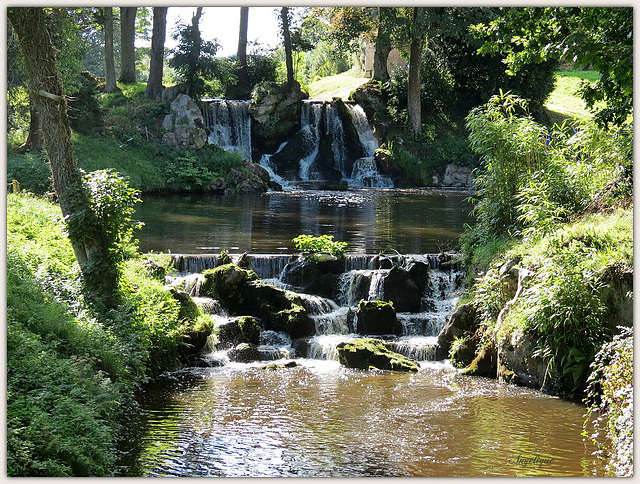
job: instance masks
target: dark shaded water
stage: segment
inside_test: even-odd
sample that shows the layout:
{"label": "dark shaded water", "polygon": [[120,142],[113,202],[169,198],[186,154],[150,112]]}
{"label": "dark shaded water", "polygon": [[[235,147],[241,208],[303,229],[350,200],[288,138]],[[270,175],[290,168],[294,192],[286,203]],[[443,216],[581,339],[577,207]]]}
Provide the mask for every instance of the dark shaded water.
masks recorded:
{"label": "dark shaded water", "polygon": [[584,443],[580,434],[584,410],[582,406],[530,390],[500,384],[493,380],[460,376],[448,364],[423,362],[423,369],[418,374],[397,374],[344,369],[336,361],[302,360],[303,367],[273,371],[261,370],[255,366],[232,364],[222,368],[202,369],[175,375],[172,380],[148,389],[144,399],[146,425],[140,439],[141,457],[130,470],[132,475],[155,476],[301,476],[357,477],[362,476],[582,476],[603,475],[590,454],[594,449]]}
{"label": "dark shaded water", "polygon": [[348,242],[348,253],[376,253],[392,249],[402,253],[432,253],[455,248],[465,224],[472,222],[469,213],[472,207],[465,200],[470,193],[453,190],[354,190],[346,192],[307,191],[293,192],[272,192],[260,195],[220,196],[147,196],[137,209],[137,217],[146,224],[138,235],[142,251],[159,251],[175,253],[215,253],[224,249],[231,252],[272,253],[294,253],[293,238],[300,234],[333,235],[338,240]]}

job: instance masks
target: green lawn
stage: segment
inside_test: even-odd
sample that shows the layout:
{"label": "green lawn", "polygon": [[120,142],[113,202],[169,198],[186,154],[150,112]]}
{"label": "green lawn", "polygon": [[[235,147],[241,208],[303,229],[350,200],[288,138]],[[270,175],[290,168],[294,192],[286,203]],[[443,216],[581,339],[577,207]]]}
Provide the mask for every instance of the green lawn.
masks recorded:
{"label": "green lawn", "polygon": [[545,107],[551,111],[558,113],[567,117],[578,118],[582,118],[590,116],[589,112],[586,108],[585,102],[579,97],[578,92],[582,81],[594,82],[598,80],[600,74],[596,71],[562,71],[557,73],[556,87],[547,100]]}
{"label": "green lawn", "polygon": [[347,99],[352,91],[361,85],[371,80],[367,77],[359,77],[354,75],[350,70],[337,75],[322,78],[309,84],[310,92],[309,94],[311,99],[324,100],[330,100],[335,97]]}

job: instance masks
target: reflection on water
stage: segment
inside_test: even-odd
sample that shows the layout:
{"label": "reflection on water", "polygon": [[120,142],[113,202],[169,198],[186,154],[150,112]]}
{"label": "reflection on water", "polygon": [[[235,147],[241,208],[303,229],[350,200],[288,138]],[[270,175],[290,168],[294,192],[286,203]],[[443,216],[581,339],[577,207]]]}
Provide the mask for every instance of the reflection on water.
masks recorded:
{"label": "reflection on water", "polygon": [[416,374],[402,374],[348,370],[337,363],[317,360],[300,360],[304,366],[277,371],[263,371],[254,366],[234,364],[227,367],[183,373],[146,391],[143,403],[147,422],[138,442],[141,452],[136,464],[130,468],[130,475],[159,476],[332,476],[579,476],[602,475],[602,470],[596,467],[590,454],[594,449],[583,443],[580,434],[584,410],[582,406],[530,390],[501,384],[495,381],[461,376],[445,363],[423,363],[423,370]]}
{"label": "reflection on water", "polygon": [[305,191],[301,192],[273,192],[257,195],[221,196],[200,195],[163,197],[147,196],[137,209],[137,216],[145,225],[139,234],[142,251],[160,251],[176,253],[212,253],[225,249],[231,252],[272,253],[291,253],[294,248],[291,239],[302,233],[316,235],[328,234],[348,243],[350,253],[376,253],[387,250],[395,250],[401,253],[432,253],[454,248],[465,224],[470,222],[469,212],[472,206],[464,200],[470,195],[466,192],[451,190],[355,190],[346,192]]}

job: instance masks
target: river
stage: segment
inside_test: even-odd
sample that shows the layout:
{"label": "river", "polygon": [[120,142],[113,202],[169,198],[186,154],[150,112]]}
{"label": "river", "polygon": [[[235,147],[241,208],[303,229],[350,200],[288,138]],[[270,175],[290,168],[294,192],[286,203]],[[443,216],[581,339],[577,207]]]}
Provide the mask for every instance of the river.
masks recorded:
{"label": "river", "polygon": [[[458,191],[382,190],[343,192],[293,192],[231,197],[197,196],[147,197],[137,213],[145,225],[140,235],[141,249],[194,255],[206,263],[223,248],[233,253],[274,254],[254,258],[254,264],[268,257],[281,262],[293,251],[291,239],[300,233],[329,234],[350,244],[344,273],[337,276],[332,299],[308,296],[308,302],[319,309],[309,313],[315,322],[316,336],[293,342],[286,333],[263,331],[260,349],[265,361],[246,364],[231,361],[218,348],[203,358],[215,365],[207,368],[188,368],[165,375],[158,383],[146,386],[141,396],[141,424],[133,435],[125,474],[132,476],[308,477],[603,476],[603,469],[591,455],[595,448],[581,437],[584,405],[488,379],[462,376],[447,360],[433,361],[436,336],[459,298],[461,275],[455,268],[434,267],[435,259],[419,255],[457,248],[464,224],[470,222],[468,194]],[[408,267],[421,261],[428,267],[419,309],[397,315],[403,326],[400,334],[386,339],[389,346],[419,360],[421,369],[417,374],[354,370],[342,367],[335,359],[336,343],[359,337],[348,323],[348,311],[364,293],[371,299],[383,299],[389,270],[374,266],[376,253],[418,254],[395,258],[393,263]],[[204,300],[197,291],[199,274],[183,274],[169,282]],[[278,274],[281,264],[260,265],[271,283],[285,287]],[[299,366],[274,370],[263,369],[267,359],[283,362],[294,360]],[[217,321],[227,322],[234,319],[219,309],[211,310]]]}
{"label": "river", "polygon": [[292,239],[300,234],[333,235],[336,240],[348,242],[348,253],[377,253],[388,249],[403,253],[436,253],[442,250],[455,249],[465,223],[471,223],[470,211],[472,207],[466,200],[470,194],[459,190],[352,190],[345,192],[308,191],[274,192],[258,195],[223,196],[201,195],[145,196],[143,203],[137,208],[137,217],[145,224],[139,236],[141,249],[145,251],[161,251],[175,253],[218,253],[223,249],[233,252],[268,253],[292,253],[294,248]]}

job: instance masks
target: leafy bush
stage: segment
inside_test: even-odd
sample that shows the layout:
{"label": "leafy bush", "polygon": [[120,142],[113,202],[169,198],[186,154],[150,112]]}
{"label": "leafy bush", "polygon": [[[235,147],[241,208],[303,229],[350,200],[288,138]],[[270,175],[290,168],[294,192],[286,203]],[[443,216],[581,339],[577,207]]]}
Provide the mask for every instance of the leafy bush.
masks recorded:
{"label": "leafy bush", "polygon": [[[607,439],[611,442],[613,450],[611,453],[608,468],[618,476],[628,477],[633,475],[633,334],[633,328],[621,328],[621,333],[610,342],[603,345],[592,363],[589,379],[588,394],[586,401],[590,404],[587,411],[583,435],[590,438],[598,447],[601,453],[607,449]],[[593,433],[586,429],[593,426]]]}
{"label": "leafy bush", "polygon": [[292,240],[293,241],[297,249],[303,252],[306,257],[321,253],[327,253],[340,258],[344,256],[348,244],[344,242],[334,241],[334,237],[330,235],[315,236],[309,235],[300,235]]}
{"label": "leafy bush", "polygon": [[[10,476],[114,476],[119,455],[114,444],[124,430],[120,420],[126,413],[135,414],[134,389],[149,379],[178,364],[178,350],[183,336],[191,327],[206,330],[212,326],[210,319],[199,313],[195,321],[180,319],[180,305],[163,286],[166,267],[169,258],[154,257],[155,263],[150,265],[144,256],[128,257],[120,263],[120,306],[107,312],[97,312],[92,300],[95,296],[84,292],[81,286],[80,270],[70,243],[63,233],[63,220],[59,207],[29,194],[7,196],[7,471]],[[116,195],[108,189],[97,197],[95,209],[106,214],[123,207],[109,199]],[[114,227],[126,224],[126,216],[114,214]]]}
{"label": "leafy bush", "polygon": [[7,181],[9,182],[15,179],[19,181],[21,189],[30,191],[36,194],[43,194],[51,189],[51,172],[45,155],[41,153],[33,153],[21,154],[9,153],[7,156]]}
{"label": "leafy bush", "polygon": [[98,132],[104,127],[104,114],[103,110],[100,106],[97,98],[98,92],[97,88],[98,84],[96,78],[87,72],[83,72],[78,77],[79,89],[73,96],[73,100],[69,103],[69,119],[72,129],[78,132],[85,134],[93,132]]}

